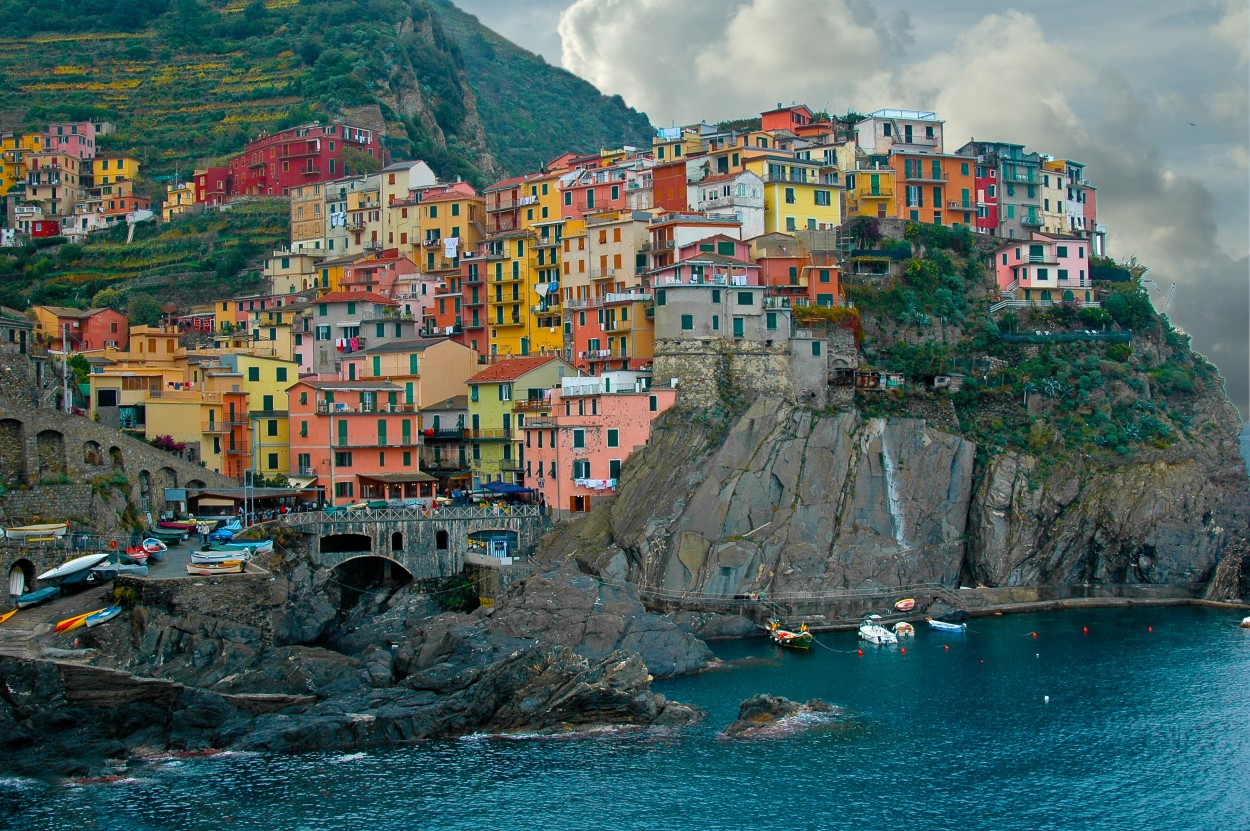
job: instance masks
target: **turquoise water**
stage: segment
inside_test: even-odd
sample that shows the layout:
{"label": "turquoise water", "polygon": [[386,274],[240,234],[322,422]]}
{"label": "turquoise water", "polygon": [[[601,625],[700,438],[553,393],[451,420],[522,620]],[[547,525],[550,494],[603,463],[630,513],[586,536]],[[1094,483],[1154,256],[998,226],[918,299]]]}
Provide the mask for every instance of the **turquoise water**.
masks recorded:
{"label": "turquoise water", "polygon": [[[867,648],[861,658],[853,633],[822,634],[811,654],[782,652],[762,639],[721,644],[717,654],[735,663],[732,669],[656,683],[664,694],[709,710],[705,724],[675,733],[546,740],[474,739],[360,753],[324,753],[287,757],[244,754],[164,761],[129,769],[130,778],[110,785],[47,784],[28,780],[0,780],[0,828],[42,829],[491,829],[885,829],[904,825],[919,829],[1242,829],[1250,827],[1250,631],[1236,628],[1237,612],[1182,608],[1055,613],[973,620],[966,635],[944,636],[921,631],[903,654],[896,648]],[[800,700],[817,696],[847,709],[848,729],[771,740],[727,741],[715,734],[736,717],[738,701],[761,691]]]}

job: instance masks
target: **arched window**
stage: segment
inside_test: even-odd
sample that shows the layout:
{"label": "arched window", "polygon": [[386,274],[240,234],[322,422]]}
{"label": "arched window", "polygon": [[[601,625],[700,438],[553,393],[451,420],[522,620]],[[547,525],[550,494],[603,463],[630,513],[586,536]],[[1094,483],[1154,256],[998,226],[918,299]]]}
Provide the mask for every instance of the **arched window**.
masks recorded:
{"label": "arched window", "polygon": [[445,530],[438,530],[436,534],[436,549],[441,551],[443,550],[447,550],[449,546],[449,533]]}
{"label": "arched window", "polygon": [[393,532],[391,535],[391,550],[394,552],[398,552],[403,550],[403,536],[402,532]]}

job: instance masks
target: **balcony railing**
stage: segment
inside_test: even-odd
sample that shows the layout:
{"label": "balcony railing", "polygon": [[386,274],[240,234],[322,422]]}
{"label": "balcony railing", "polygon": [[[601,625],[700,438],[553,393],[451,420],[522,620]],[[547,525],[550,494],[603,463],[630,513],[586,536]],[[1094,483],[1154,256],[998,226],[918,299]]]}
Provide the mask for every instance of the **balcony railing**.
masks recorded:
{"label": "balcony railing", "polygon": [[973,203],[965,201],[948,201],[947,206],[947,210],[961,210],[968,211],[972,210],[976,207]]}
{"label": "balcony railing", "polygon": [[499,428],[482,428],[474,429],[470,428],[463,431],[465,439],[481,441],[486,440],[510,440],[513,436],[513,432],[511,429]]}
{"label": "balcony railing", "polygon": [[504,458],[499,463],[499,469],[504,472],[509,472],[520,473],[524,472],[524,463],[519,459],[510,459]]}
{"label": "balcony railing", "polygon": [[514,402],[513,411],[521,411],[530,412],[546,410],[550,409],[551,405],[550,399],[522,399]]}

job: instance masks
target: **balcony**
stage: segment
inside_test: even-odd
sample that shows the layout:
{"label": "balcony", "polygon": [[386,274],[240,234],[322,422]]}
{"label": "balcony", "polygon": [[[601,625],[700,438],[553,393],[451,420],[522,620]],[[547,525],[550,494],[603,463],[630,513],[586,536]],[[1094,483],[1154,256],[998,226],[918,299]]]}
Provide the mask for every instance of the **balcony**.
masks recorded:
{"label": "balcony", "polygon": [[536,412],[545,410],[549,410],[551,406],[550,399],[523,399],[515,401],[512,410],[523,412]]}
{"label": "balcony", "polygon": [[441,238],[426,238],[422,243],[425,248],[438,248],[441,244]]}
{"label": "balcony", "polygon": [[224,434],[230,432],[226,422],[216,420],[203,421],[202,430],[202,434]]}
{"label": "balcony", "polygon": [[946,209],[954,211],[954,210],[969,211],[975,209],[975,204],[963,201],[948,201]]}
{"label": "balcony", "polygon": [[470,428],[463,431],[463,436],[466,440],[479,441],[507,441],[513,439],[513,432],[511,429],[499,428],[482,428],[474,429]]}
{"label": "balcony", "polygon": [[462,460],[457,457],[446,457],[439,455],[422,453],[419,458],[419,465],[422,470],[429,471],[446,471],[463,470],[469,467],[468,460]]}
{"label": "balcony", "polygon": [[524,464],[522,460],[505,458],[500,461],[499,468],[502,472],[524,473]]}
{"label": "balcony", "polygon": [[594,280],[598,280],[615,279],[616,275],[616,269],[592,269],[589,273],[589,279]]}
{"label": "balcony", "polygon": [[512,315],[512,316],[503,320],[498,320],[491,324],[493,326],[499,328],[508,328],[523,325],[523,318],[519,315]]}
{"label": "balcony", "polygon": [[464,439],[467,431],[462,427],[458,427],[451,429],[438,429],[428,428],[422,431],[422,437],[426,443],[441,441],[460,441]]}
{"label": "balcony", "polygon": [[1022,226],[1033,226],[1040,227],[1043,223],[1041,215],[1038,213],[1029,213],[1019,219]]}

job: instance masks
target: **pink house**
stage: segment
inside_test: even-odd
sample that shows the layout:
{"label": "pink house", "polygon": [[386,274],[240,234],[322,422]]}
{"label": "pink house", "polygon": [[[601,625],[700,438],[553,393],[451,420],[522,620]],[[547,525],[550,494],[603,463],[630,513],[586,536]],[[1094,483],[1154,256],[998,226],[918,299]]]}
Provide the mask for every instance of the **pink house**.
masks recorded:
{"label": "pink house", "polygon": [[404,403],[404,390],[399,385],[383,381],[352,381],[330,382],[305,380],[288,387],[291,476],[321,488],[330,504],[345,504],[356,500],[429,498],[435,494],[436,479],[420,470],[420,438],[416,404]]}
{"label": "pink house", "polygon": [[1032,304],[1071,303],[1096,306],[1088,264],[1089,241],[1083,238],[1051,236],[1034,232],[1029,239],[1011,242],[996,250],[992,259],[998,290],[1011,299],[1022,299]]}
{"label": "pink house", "polygon": [[551,390],[550,419],[528,420],[524,426],[524,485],[538,490],[557,515],[589,511],[597,500],[616,495],[623,464],[632,452],[648,443],[653,420],[674,404],[677,390],[670,388],[648,388],[649,377],[632,372],[610,372],[596,377],[564,378],[560,388]]}

